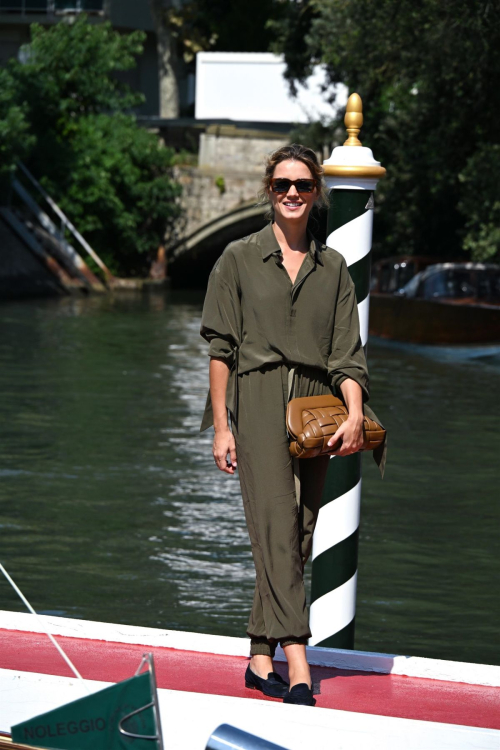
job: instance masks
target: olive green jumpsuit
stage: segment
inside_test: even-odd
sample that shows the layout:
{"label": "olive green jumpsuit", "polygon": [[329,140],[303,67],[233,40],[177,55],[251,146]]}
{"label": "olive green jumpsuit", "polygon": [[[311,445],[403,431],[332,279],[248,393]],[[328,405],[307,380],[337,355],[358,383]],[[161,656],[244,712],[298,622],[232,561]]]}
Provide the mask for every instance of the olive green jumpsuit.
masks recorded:
{"label": "olive green jumpsuit", "polygon": [[[365,356],[361,345],[354,287],[342,255],[309,236],[310,246],[293,285],[281,259],[281,250],[269,223],[263,230],[230,244],[217,261],[210,276],[202,315],[201,334],[209,343],[209,356],[223,358],[231,369],[225,397],[235,441],[241,490],[256,571],[256,587],[247,632],[252,639],[251,653],[273,654],[277,641],[283,645],[306,641],[310,634],[303,577],[303,567],[310,553],[329,457],[323,457],[293,462],[289,452],[285,416],[288,398],[340,392],[339,386],[347,377],[355,380],[362,388],[364,402],[368,397],[368,377]],[[214,423],[209,392],[200,430],[204,430]]]}

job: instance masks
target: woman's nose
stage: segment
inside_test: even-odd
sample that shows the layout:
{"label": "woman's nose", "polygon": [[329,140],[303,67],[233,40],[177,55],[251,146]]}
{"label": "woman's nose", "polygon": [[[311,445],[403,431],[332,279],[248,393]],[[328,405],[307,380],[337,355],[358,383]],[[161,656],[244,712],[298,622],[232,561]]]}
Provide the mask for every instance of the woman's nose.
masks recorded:
{"label": "woman's nose", "polygon": [[291,185],[287,193],[287,197],[294,198],[294,199],[298,197],[299,195],[295,185]]}

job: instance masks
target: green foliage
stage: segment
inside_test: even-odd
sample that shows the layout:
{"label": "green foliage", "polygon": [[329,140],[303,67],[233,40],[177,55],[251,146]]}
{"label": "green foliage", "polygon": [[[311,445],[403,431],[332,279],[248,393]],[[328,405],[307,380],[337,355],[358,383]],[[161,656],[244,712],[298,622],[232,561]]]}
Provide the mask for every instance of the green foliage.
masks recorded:
{"label": "green foliage", "polygon": [[144,98],[113,75],[116,71],[125,71],[135,67],[135,57],[142,53],[145,34],[140,30],[124,36],[114,31],[110,22],[99,24],[89,24],[85,15],[80,15],[74,23],[62,21],[47,29],[37,24],[31,24],[31,42],[21,50],[25,62],[12,61],[11,66],[16,72],[16,78],[33,116],[39,116],[42,123],[52,127],[59,122],[69,121],[81,115],[105,111],[121,111],[141,104]]}
{"label": "green foliage", "polygon": [[333,119],[328,120],[324,119],[307,123],[300,123],[295,125],[290,134],[290,141],[296,143],[304,143],[318,153],[326,152],[329,156],[334,146],[339,145],[342,139],[345,140],[345,129],[341,130],[338,122]]}
{"label": "green foliage", "polygon": [[60,205],[71,218],[80,231],[114,272],[127,275],[144,273],[157,248],[164,240],[166,228],[171,227],[181,211],[176,201],[181,189],[171,178],[170,173],[173,151],[161,145],[157,137],[136,126],[134,118],[121,112],[113,115],[101,114],[79,117],[72,134],[70,171],[66,172],[65,179],[56,184],[47,176],[41,181],[50,194],[58,192]]}
{"label": "green foliage", "polygon": [[181,188],[172,180],[173,151],[161,146],[157,137],[141,129],[129,111],[143,101],[143,97],[121,82],[115,74],[134,67],[136,56],[142,52],[143,32],[122,35],[114,31],[109,23],[89,24],[85,16],[80,16],[74,23],[60,22],[47,30],[36,24],[31,26],[32,41],[23,51],[25,62],[11,61],[6,69],[15,84],[10,100],[23,112],[36,141],[32,146],[27,165],[90,243],[116,274],[145,273],[166,233],[172,232],[180,210],[177,200]]}
{"label": "green foliage", "polygon": [[459,176],[462,186],[459,209],[466,218],[464,243],[464,249],[470,253],[473,260],[484,261],[498,258],[500,243],[500,196],[498,188],[498,182],[500,174],[500,145],[496,144],[492,146],[480,146],[476,152],[470,157],[464,170]]}
{"label": "green foliage", "polygon": [[223,195],[226,191],[226,187],[225,180],[224,176],[220,175],[215,177],[214,183],[217,188],[218,188],[220,195]]}
{"label": "green foliage", "polygon": [[16,103],[15,90],[15,81],[7,70],[0,68],[0,185],[3,193],[7,188],[10,176],[15,169],[16,162],[25,156],[33,146],[35,142],[34,136],[29,134],[29,124],[26,118],[26,107],[21,103]]}
{"label": "green foliage", "polygon": [[[363,99],[365,118],[361,139],[389,171],[377,190],[380,213],[377,221],[375,250],[380,254],[418,253],[459,258],[462,248],[472,252],[471,237],[485,236],[477,223],[472,227],[471,201],[491,203],[497,187],[492,179],[471,180],[477,152],[499,143],[500,96],[497,82],[500,71],[500,19],[491,0],[381,0],[305,0],[289,3],[287,19],[274,25],[276,36],[275,49],[285,52],[290,80],[304,80],[314,64],[325,63],[331,83],[346,83],[350,91],[357,91]],[[486,158],[484,166],[489,176],[494,174],[495,162]],[[493,254],[493,246],[487,240],[488,253]],[[486,233],[493,243],[494,233]]]}
{"label": "green foliage", "polygon": [[187,150],[181,147],[175,154],[172,161],[174,165],[188,166],[197,167],[198,165],[199,158],[198,154]]}
{"label": "green foliage", "polygon": [[273,39],[271,24],[283,18],[286,10],[286,4],[281,0],[255,0],[250,3],[238,3],[233,0],[188,0],[169,11],[169,17],[171,32],[178,40],[180,49],[186,62],[190,62],[194,59],[196,52],[206,50],[250,52],[267,51]]}

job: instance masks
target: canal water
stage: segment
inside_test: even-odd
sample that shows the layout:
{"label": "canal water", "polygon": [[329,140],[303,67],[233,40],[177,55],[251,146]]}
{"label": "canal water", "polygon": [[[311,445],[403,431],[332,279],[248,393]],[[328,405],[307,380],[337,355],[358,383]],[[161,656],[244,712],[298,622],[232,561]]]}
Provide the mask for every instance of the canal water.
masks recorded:
{"label": "canal water", "polygon": [[[172,291],[164,294],[21,302],[0,306],[0,560],[41,613],[127,624],[243,636],[252,597],[254,574],[237,479],[218,472],[211,456],[211,431],[198,433],[208,382],[206,345],[198,335],[203,293]],[[382,481],[370,456],[364,456],[356,641],[358,649],[500,664],[498,643],[499,601],[499,359],[485,356],[474,361],[440,352],[431,356],[411,348],[369,342],[373,405],[390,432],[386,478]],[[3,578],[0,582],[0,609],[25,611]]]}

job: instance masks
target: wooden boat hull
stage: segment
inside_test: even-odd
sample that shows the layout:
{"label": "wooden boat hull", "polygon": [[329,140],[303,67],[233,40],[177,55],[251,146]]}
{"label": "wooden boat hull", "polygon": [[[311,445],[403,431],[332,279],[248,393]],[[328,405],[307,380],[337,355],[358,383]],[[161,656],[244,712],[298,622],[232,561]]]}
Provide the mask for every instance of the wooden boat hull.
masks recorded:
{"label": "wooden boat hull", "polygon": [[449,302],[438,300],[415,299],[389,294],[373,293],[370,298],[370,308],[369,329],[371,334],[388,339],[421,344],[438,344],[442,345],[461,344],[500,343],[500,306]]}

